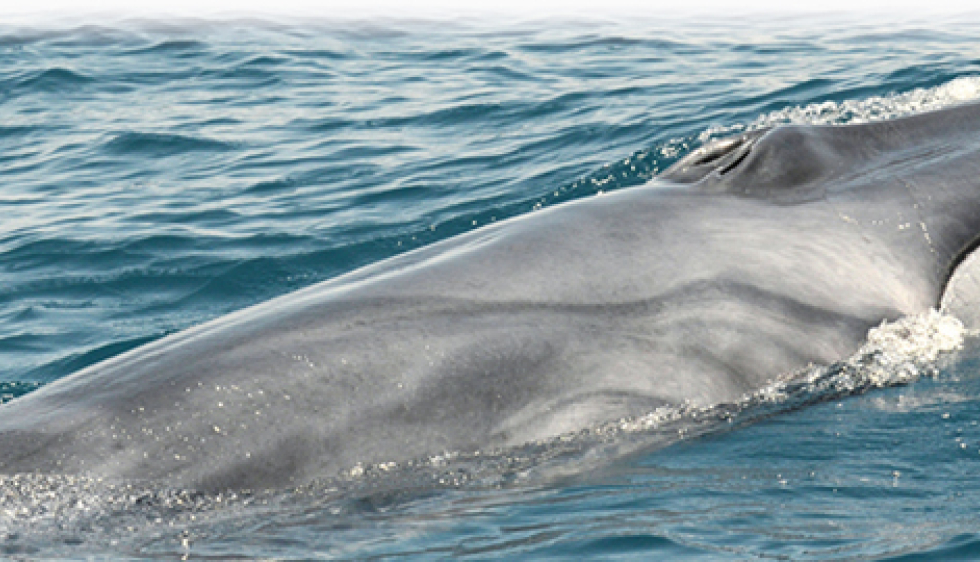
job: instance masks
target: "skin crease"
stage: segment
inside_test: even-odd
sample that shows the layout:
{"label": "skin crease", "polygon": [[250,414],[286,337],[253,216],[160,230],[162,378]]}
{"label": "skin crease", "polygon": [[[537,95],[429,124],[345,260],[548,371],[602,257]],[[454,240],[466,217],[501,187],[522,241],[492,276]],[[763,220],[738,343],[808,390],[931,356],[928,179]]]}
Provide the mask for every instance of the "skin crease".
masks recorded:
{"label": "skin crease", "polygon": [[516,446],[686,401],[703,406],[731,402],[808,363],[829,363],[854,353],[872,325],[938,306],[951,271],[980,235],[980,105],[967,105],[892,121],[843,127],[787,126],[721,141],[694,152],[647,185],[564,204],[482,228],[186,330],[90,367],[0,407],[0,473],[82,474],[207,490],[284,487],[335,474],[358,464],[409,460],[439,453]]}

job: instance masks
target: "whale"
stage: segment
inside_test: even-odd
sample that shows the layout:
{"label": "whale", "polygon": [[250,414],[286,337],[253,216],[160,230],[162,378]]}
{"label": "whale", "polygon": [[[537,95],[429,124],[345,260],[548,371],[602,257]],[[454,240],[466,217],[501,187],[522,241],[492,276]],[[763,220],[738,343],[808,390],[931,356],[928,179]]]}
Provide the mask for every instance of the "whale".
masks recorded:
{"label": "whale", "polygon": [[[566,202],[479,228],[175,333],[83,369],[0,406],[0,474],[79,475],[208,491],[287,488],[374,463],[396,463],[448,452],[507,450],[679,403],[703,407],[730,403],[808,365],[831,364],[856,352],[876,324],[939,307],[957,267],[968,260],[980,239],[980,104],[967,104],[886,121],[838,126],[784,125],[712,141],[685,156],[646,184]],[[973,284],[963,282],[952,300],[969,302]]]}

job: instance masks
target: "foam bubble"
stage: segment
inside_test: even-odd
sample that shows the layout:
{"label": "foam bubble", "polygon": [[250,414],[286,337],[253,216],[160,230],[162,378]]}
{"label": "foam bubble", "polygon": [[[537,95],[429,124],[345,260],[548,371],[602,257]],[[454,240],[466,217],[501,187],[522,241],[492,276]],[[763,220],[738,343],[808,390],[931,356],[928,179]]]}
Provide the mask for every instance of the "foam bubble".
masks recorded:
{"label": "foam bubble", "polygon": [[818,102],[800,107],[789,107],[765,114],[748,124],[740,124],[710,128],[700,134],[698,140],[702,142],[723,136],[785,124],[832,125],[856,124],[888,120],[924,112],[937,110],[949,106],[980,99],[980,76],[959,77],[949,82],[929,88],[919,88],[905,92],[854,100]]}
{"label": "foam bubble", "polygon": [[936,362],[942,354],[961,349],[967,332],[962,322],[956,318],[933,310],[924,314],[906,317],[891,323],[885,323],[869,331],[867,342],[850,362],[865,369],[864,377],[874,386],[886,386],[910,382],[924,375],[934,375],[937,371]]}

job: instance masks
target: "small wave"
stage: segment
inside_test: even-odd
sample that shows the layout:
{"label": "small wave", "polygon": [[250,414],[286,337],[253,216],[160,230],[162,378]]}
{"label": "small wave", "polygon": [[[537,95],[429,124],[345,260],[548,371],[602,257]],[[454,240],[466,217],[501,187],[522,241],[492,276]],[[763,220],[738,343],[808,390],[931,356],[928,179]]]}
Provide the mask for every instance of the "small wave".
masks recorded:
{"label": "small wave", "polygon": [[159,133],[123,132],[103,144],[103,150],[118,155],[139,154],[155,156],[167,156],[193,152],[221,152],[235,149],[237,145],[233,143],[202,137]]}
{"label": "small wave", "polygon": [[272,67],[264,65],[252,65],[244,62],[243,64],[228,68],[212,69],[202,71],[200,75],[202,79],[216,82],[216,84],[223,84],[220,89],[228,88],[234,90],[247,87],[253,90],[276,85],[282,83],[282,77],[274,72]]}
{"label": "small wave", "polygon": [[299,59],[323,59],[326,61],[336,61],[334,62],[344,61],[352,58],[351,53],[343,52],[338,50],[320,49],[315,48],[311,49],[285,49],[280,52],[284,54]]}
{"label": "small wave", "polygon": [[426,61],[462,61],[472,59],[478,59],[484,57],[486,51],[482,48],[471,48],[449,48],[432,50],[414,56],[417,60]]}
{"label": "small wave", "polygon": [[303,185],[305,183],[295,178],[287,176],[287,177],[261,181],[255,183],[245,189],[243,193],[258,194],[292,190]]}
{"label": "small wave", "polygon": [[319,119],[299,118],[294,120],[291,124],[297,126],[314,133],[330,133],[347,129],[354,128],[358,123],[354,121],[338,117],[332,116],[325,118]]}
{"label": "small wave", "polygon": [[130,51],[126,54],[140,54],[163,53],[173,56],[190,55],[195,55],[207,51],[207,44],[203,42],[194,40],[188,40],[172,39],[159,42],[147,47],[143,47]]}
{"label": "small wave", "polygon": [[0,140],[25,136],[43,129],[39,127],[11,125],[0,125]]}
{"label": "small wave", "polygon": [[695,48],[691,44],[660,38],[645,38],[620,36],[604,37],[593,35],[585,35],[561,41],[530,43],[520,46],[520,50],[532,53],[567,53],[581,50],[594,51],[598,50],[613,51],[625,49],[642,47],[654,50],[672,52],[687,52]]}
{"label": "small wave", "polygon": [[[428,112],[411,115],[373,119],[365,124],[372,128],[387,128],[425,125],[429,126],[454,127],[470,123],[481,123],[489,119],[495,122],[518,121],[525,118],[526,104],[522,102],[496,102],[482,102],[462,103],[449,107],[442,107]],[[335,127],[348,126],[342,121],[335,118],[325,123],[326,127]]]}
{"label": "small wave", "polygon": [[66,68],[56,67],[42,70],[25,77],[16,84],[17,88],[27,91],[60,92],[72,90],[95,81],[94,77]]}

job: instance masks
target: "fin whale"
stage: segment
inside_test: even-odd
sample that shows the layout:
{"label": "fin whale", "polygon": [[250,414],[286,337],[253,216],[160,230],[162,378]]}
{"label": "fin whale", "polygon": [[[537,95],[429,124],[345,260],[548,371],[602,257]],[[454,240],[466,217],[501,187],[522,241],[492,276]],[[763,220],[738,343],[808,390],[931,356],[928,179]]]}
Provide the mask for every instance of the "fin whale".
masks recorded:
{"label": "fin whale", "polygon": [[398,462],[440,453],[516,446],[682,402],[705,406],[733,401],[808,363],[830,363],[853,354],[873,325],[938,306],[953,269],[973,250],[980,235],[980,104],[971,104],[884,122],[843,126],[784,126],[716,141],[688,155],[648,184],[559,205],[469,232],[177,333],[96,364],[0,406],[0,472],[86,475],[156,482],[203,490],[284,487],[335,474],[359,463]]}

